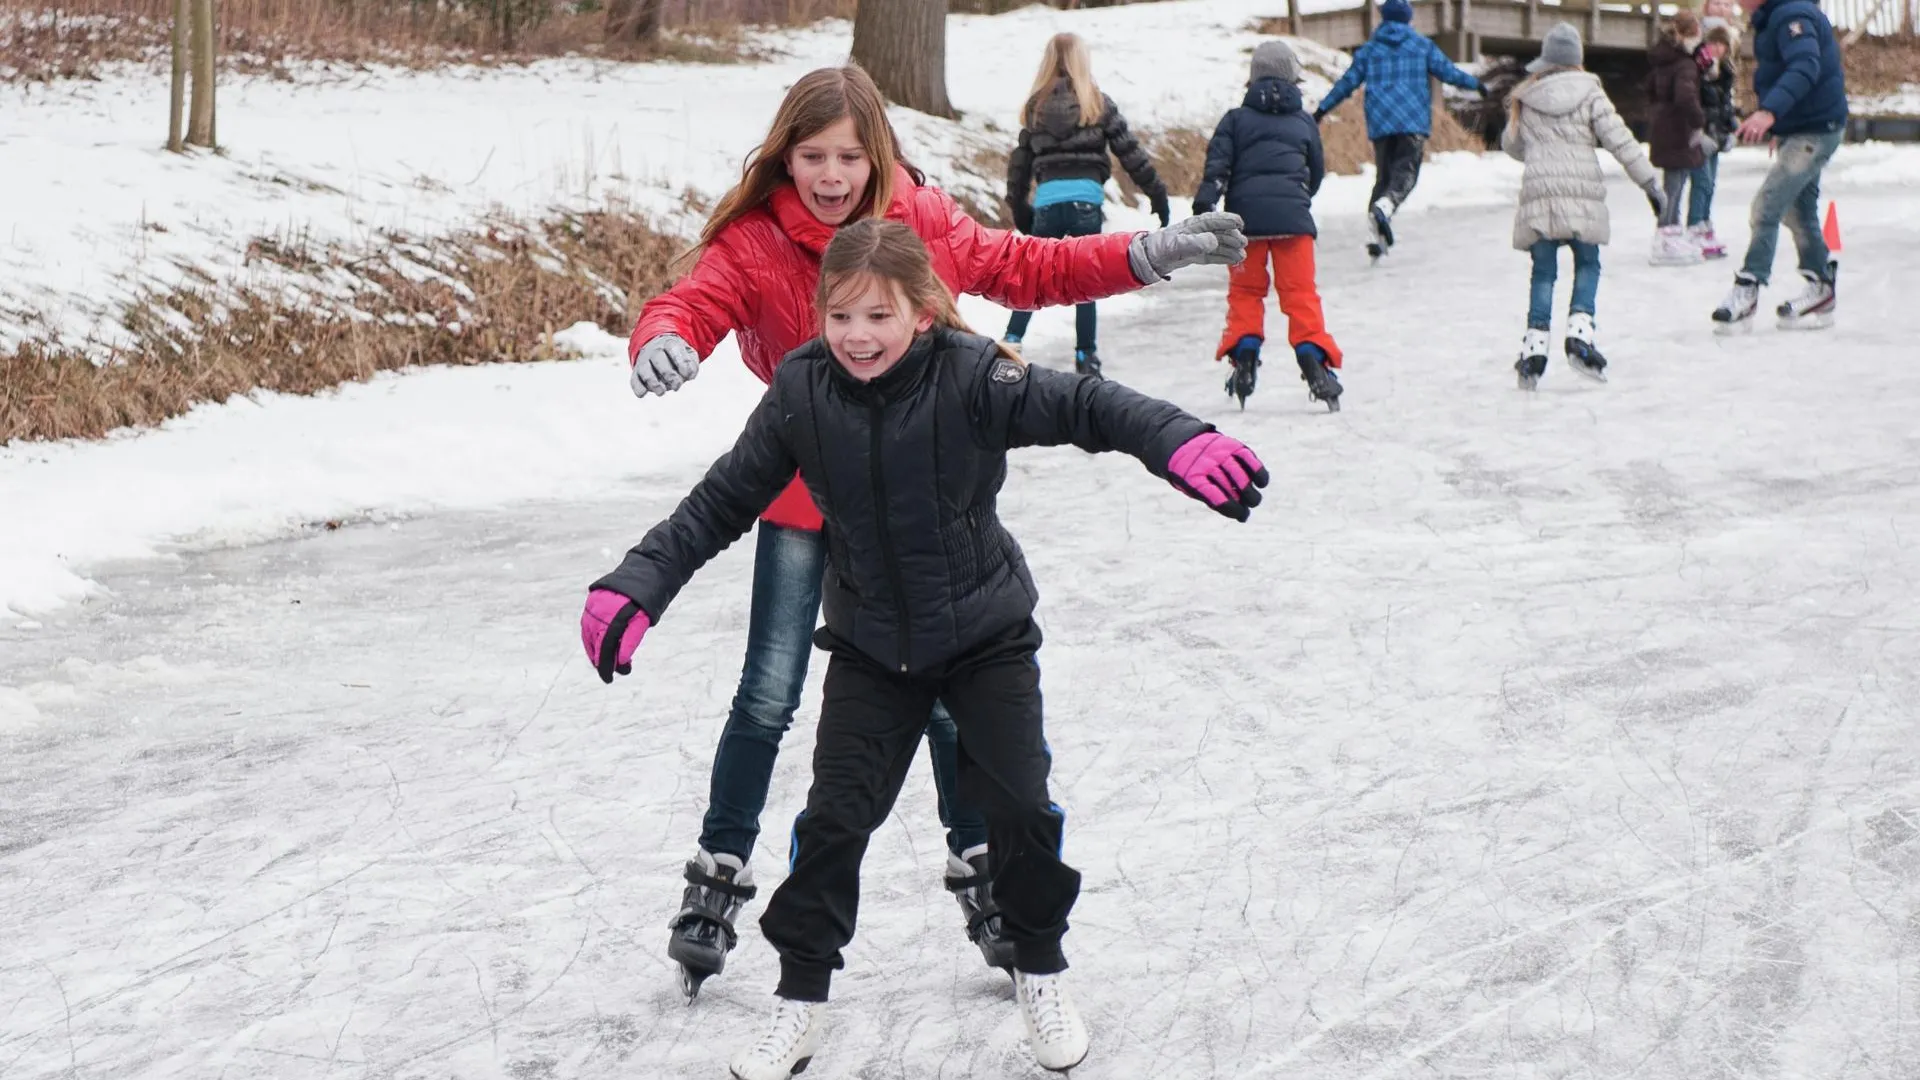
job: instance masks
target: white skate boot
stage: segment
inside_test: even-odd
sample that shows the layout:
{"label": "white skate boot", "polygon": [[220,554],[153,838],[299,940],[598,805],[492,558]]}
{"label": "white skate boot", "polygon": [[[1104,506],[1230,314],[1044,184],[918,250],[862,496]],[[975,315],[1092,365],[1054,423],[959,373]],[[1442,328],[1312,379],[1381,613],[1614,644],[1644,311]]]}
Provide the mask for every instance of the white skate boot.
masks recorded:
{"label": "white skate boot", "polygon": [[1037,1062],[1044,1069],[1061,1072],[1071,1069],[1083,1061],[1089,1051],[1089,1036],[1082,1020],[1066,991],[1059,974],[1030,974],[1016,971],[1014,975],[1016,994],[1029,1040]]}
{"label": "white skate boot", "polygon": [[1829,261],[1825,278],[1806,270],[1800,271],[1807,284],[1800,295],[1783,303],[1777,308],[1778,326],[1784,330],[1816,330],[1833,326],[1836,305],[1837,261]]}
{"label": "white skate boot", "polygon": [[1734,286],[1712,314],[1716,333],[1724,334],[1749,332],[1757,307],[1760,284],[1756,278],[1743,271],[1736,275]]}
{"label": "white skate boot", "polygon": [[1703,260],[1702,251],[1695,240],[1682,225],[1660,226],[1655,233],[1649,264],[1656,266],[1680,266],[1698,264]]}
{"label": "white skate boot", "polygon": [[1519,389],[1529,391],[1537,389],[1538,382],[1547,367],[1550,342],[1548,330],[1529,327],[1525,332],[1520,356],[1514,365]]}
{"label": "white skate boot", "polygon": [[774,1010],[767,1027],[759,1037],[733,1058],[730,1064],[731,1076],[737,1080],[783,1080],[805,1071],[818,1047],[824,1025],[825,1004],[799,1001],[776,997]]}

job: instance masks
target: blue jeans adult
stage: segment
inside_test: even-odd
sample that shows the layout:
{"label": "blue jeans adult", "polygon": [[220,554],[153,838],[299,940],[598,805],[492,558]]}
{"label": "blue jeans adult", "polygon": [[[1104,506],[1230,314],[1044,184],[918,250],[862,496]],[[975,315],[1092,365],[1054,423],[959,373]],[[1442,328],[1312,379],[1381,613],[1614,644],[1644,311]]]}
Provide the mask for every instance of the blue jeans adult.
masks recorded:
{"label": "blue jeans adult", "polygon": [[[1100,204],[1072,201],[1039,206],[1034,209],[1032,236],[1046,238],[1064,238],[1099,234],[1103,227],[1103,213]],[[1087,355],[1096,352],[1097,313],[1095,303],[1089,302],[1076,305],[1076,352]],[[1016,342],[1023,339],[1033,314],[1027,311],[1015,311],[1010,318],[1006,333],[1007,340]]]}
{"label": "blue jeans adult", "polygon": [[1689,194],[1687,210],[1687,225],[1692,226],[1711,222],[1711,209],[1717,182],[1717,174],[1720,154],[1709,154],[1702,166],[1691,171],[1689,182]]}
{"label": "blue jeans adult", "polygon": [[1572,250],[1574,271],[1572,298],[1568,308],[1570,312],[1594,315],[1601,270],[1599,245],[1575,240],[1544,239],[1535,242],[1529,250],[1532,260],[1531,290],[1528,317],[1528,328],[1545,330],[1550,328],[1555,285],[1558,273],[1558,250],[1564,245]]}
{"label": "blue jeans adult", "polygon": [[[714,759],[700,845],[710,852],[731,854],[745,862],[755,846],[779,745],[801,700],[821,602],[827,548],[824,533],[759,523],[745,665]],[[936,702],[926,733],[938,796],[938,809],[950,850],[957,854],[987,842],[987,825],[981,813],[957,800],[957,731],[944,706]]]}
{"label": "blue jeans adult", "polygon": [[1763,285],[1769,281],[1775,256],[1780,225],[1784,223],[1794,237],[1799,269],[1826,280],[1831,253],[1824,239],[1819,218],[1819,187],[1822,171],[1840,145],[1845,132],[1791,134],[1778,140],[1774,164],[1753,200],[1750,217],[1752,235],[1741,271]]}

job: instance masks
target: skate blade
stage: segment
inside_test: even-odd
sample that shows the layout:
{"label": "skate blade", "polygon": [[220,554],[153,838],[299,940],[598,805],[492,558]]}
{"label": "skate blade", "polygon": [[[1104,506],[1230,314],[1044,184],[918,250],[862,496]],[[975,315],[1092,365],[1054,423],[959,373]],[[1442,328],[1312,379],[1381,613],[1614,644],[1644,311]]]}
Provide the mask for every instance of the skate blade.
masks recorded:
{"label": "skate blade", "polygon": [[1524,376],[1517,377],[1517,388],[1522,391],[1533,392],[1537,390],[1538,382],[1538,377]]}
{"label": "skate blade", "polygon": [[682,966],[678,972],[680,988],[689,1006],[693,1005],[697,999],[704,981],[710,976],[706,973],[696,973]]}
{"label": "skate blade", "polygon": [[1604,370],[1591,369],[1572,363],[1571,367],[1580,375],[1592,381],[1604,384],[1609,381]]}
{"label": "skate blade", "polygon": [[1713,331],[1716,336],[1742,336],[1751,334],[1753,327],[1753,318],[1729,322],[1714,322]]}
{"label": "skate blade", "polygon": [[1834,325],[1834,315],[1828,312],[1797,318],[1780,318],[1777,323],[1778,329],[1786,331],[1806,331],[1828,329]]}

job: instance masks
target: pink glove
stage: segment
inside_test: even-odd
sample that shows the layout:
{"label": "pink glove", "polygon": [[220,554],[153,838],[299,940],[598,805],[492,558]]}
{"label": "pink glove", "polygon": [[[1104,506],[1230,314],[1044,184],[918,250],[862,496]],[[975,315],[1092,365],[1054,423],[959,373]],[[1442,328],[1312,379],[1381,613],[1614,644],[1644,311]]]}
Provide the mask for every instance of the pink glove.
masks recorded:
{"label": "pink glove", "polygon": [[615,674],[630,674],[632,657],[650,625],[650,618],[637,604],[621,594],[605,589],[591,590],[581,620],[581,636],[588,658],[604,682],[611,683]]}
{"label": "pink glove", "polygon": [[1258,489],[1269,483],[1268,471],[1251,449],[1237,440],[1216,432],[1206,432],[1192,438],[1178,448],[1169,460],[1167,468],[1174,486],[1205,503],[1220,513],[1241,522],[1248,521],[1251,508],[1260,504],[1262,497]]}

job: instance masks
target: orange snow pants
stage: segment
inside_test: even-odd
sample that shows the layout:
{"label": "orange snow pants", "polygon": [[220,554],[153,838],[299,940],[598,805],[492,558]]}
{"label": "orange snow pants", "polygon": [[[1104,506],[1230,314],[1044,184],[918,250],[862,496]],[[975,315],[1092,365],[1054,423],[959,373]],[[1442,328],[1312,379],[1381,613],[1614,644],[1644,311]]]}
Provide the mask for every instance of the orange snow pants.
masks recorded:
{"label": "orange snow pants", "polygon": [[1315,239],[1305,236],[1250,240],[1245,261],[1230,268],[1227,322],[1215,359],[1224,358],[1242,337],[1249,336],[1264,339],[1265,301],[1269,287],[1273,288],[1289,324],[1288,341],[1294,347],[1310,341],[1325,351],[1333,368],[1342,367],[1342,352],[1326,329],[1316,282]]}

